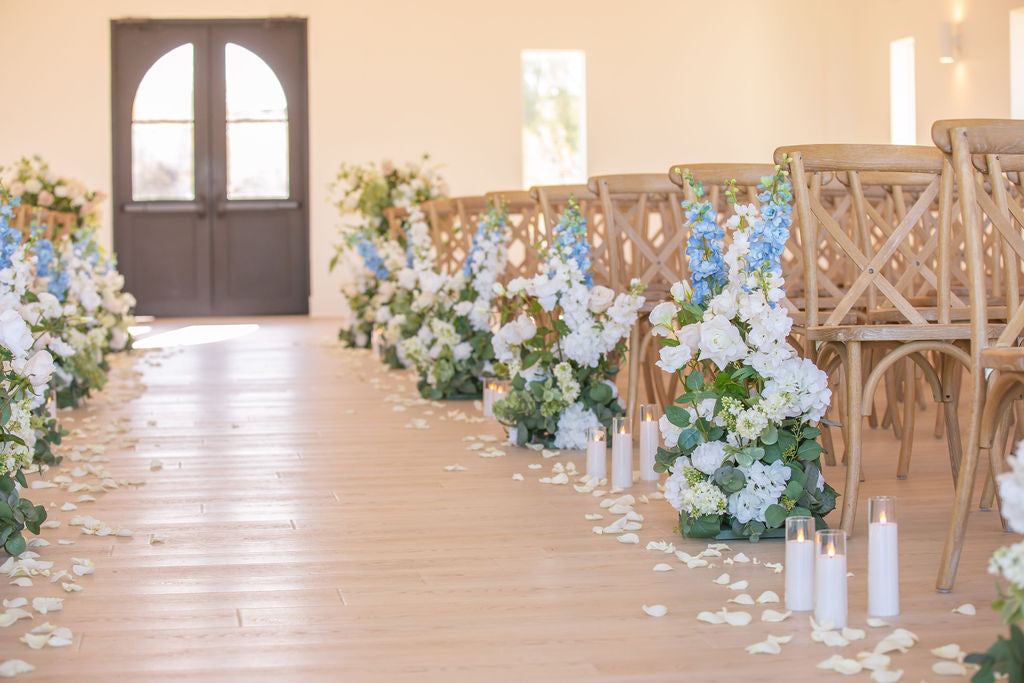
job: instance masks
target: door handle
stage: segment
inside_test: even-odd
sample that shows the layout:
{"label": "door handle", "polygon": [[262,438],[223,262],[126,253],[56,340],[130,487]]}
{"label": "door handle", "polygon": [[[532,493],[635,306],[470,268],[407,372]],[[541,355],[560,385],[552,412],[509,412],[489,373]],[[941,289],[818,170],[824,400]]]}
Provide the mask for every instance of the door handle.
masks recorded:
{"label": "door handle", "polygon": [[152,202],[128,202],[122,205],[121,209],[124,213],[137,214],[170,214],[193,213],[201,217],[206,213],[205,202],[183,202],[156,201]]}
{"label": "door handle", "polygon": [[230,201],[218,201],[216,207],[216,212],[218,216],[231,212],[238,212],[260,210],[293,210],[301,208],[301,202],[294,200],[234,200]]}

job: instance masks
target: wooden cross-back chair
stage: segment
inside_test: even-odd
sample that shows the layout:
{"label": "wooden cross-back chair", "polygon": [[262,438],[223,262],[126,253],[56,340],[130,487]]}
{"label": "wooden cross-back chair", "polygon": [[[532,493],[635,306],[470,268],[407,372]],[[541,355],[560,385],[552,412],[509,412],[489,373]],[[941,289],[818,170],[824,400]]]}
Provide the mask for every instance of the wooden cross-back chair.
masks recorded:
{"label": "wooden cross-back chair", "polygon": [[490,192],[484,195],[496,209],[504,208],[507,213],[507,224],[510,236],[505,274],[506,280],[518,277],[531,277],[537,272],[539,265],[539,256],[535,245],[542,239],[541,208],[529,191],[517,190],[516,191]]}
{"label": "wooden cross-back chair", "polygon": [[561,214],[567,209],[571,198],[577,199],[580,212],[587,224],[587,236],[590,247],[591,269],[595,285],[609,286],[610,278],[610,259],[607,233],[599,199],[586,185],[554,185],[532,187],[529,192],[539,204],[543,221],[542,234],[546,240],[554,226],[558,224]]}
{"label": "wooden cross-back chair", "polygon": [[[657,303],[669,299],[671,286],[688,276],[685,252],[687,234],[683,227],[682,191],[663,174],[630,174],[591,177],[588,188],[599,197],[608,237],[610,287],[617,292],[629,291],[632,279],[638,279],[646,288],[644,294],[646,301],[630,337],[627,385],[627,414],[632,416],[639,389],[640,370],[648,353],[657,354],[657,346],[652,344],[647,315]],[[663,383],[651,370],[647,375],[647,397],[664,405],[672,402]]]}
{"label": "wooden cross-back chair", "polygon": [[[827,371],[842,369],[846,395],[844,433],[847,446],[847,473],[842,512],[842,526],[848,533],[853,531],[861,470],[862,418],[871,414],[872,398],[881,379],[898,363],[909,359],[917,365],[931,388],[936,402],[943,404],[950,458],[954,474],[960,468],[961,450],[956,405],[956,381],[961,366],[972,369],[967,349],[971,334],[970,325],[954,315],[958,302],[952,290],[950,268],[952,176],[948,165],[933,148],[884,145],[808,145],[778,148],[774,157],[779,164],[788,154],[797,218],[802,235],[805,291],[804,314],[808,355]],[[853,234],[838,221],[813,188],[823,172],[838,175],[849,196]],[[818,269],[819,244],[829,240],[834,258],[846,262],[844,269],[833,263],[827,274]],[[886,200],[866,190],[867,182],[890,193],[894,207],[903,201],[905,210],[879,211]],[[929,229],[925,215],[937,212],[938,222]],[[911,206],[899,188],[913,186]],[[834,279],[832,273],[846,273],[843,280]],[[865,373],[865,358],[874,360]]]}
{"label": "wooden cross-back chair", "polygon": [[[1024,254],[1024,121],[974,119],[936,121],[932,128],[932,139],[953,166],[964,228],[972,336],[971,361],[975,369],[971,378],[972,392],[981,398],[972,405],[967,446],[957,482],[953,513],[943,552],[936,588],[944,592],[952,589],[964,540],[968,512],[971,505],[976,470],[982,453],[988,451],[991,475],[1001,472],[1013,403],[1024,396],[1024,300],[1021,290]],[[990,329],[992,319],[1004,317],[1006,325],[994,338]],[[1002,268],[994,269],[984,267],[995,256]]]}
{"label": "wooden cross-back chair", "polygon": [[42,207],[23,204],[14,209],[11,225],[22,233],[24,237],[29,237],[34,229],[39,229],[43,238],[55,241],[66,235],[71,235],[77,227],[77,215],[72,212],[58,212]]}
{"label": "wooden cross-back chair", "polygon": [[461,269],[468,255],[478,223],[487,212],[490,204],[484,196],[471,196],[430,200],[421,205],[430,227],[431,238],[437,253],[437,264],[440,269],[450,273],[456,272]]}
{"label": "wooden cross-back chair", "polygon": [[409,216],[409,209],[404,207],[389,207],[384,210],[384,216],[387,221],[390,235],[392,239],[403,245],[407,245],[407,236],[405,230],[404,224]]}

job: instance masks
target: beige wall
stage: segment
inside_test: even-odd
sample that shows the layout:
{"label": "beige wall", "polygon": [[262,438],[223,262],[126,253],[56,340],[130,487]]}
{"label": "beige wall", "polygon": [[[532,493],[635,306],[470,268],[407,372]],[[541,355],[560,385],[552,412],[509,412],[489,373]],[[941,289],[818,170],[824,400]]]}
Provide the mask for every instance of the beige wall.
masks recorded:
{"label": "beige wall", "polygon": [[[966,4],[965,60],[948,70],[961,80],[951,80],[922,53],[929,42],[938,43],[938,10],[947,0],[872,0],[866,3],[831,0],[731,0],[635,0],[625,3],[572,0],[525,0],[504,4],[463,0],[412,1],[220,0],[161,2],[150,0],[0,0],[0,52],[8,78],[19,69],[17,106],[4,106],[0,118],[0,161],[39,152],[61,171],[108,191],[111,183],[109,19],[128,17],[211,17],[297,15],[309,18],[311,249],[311,312],[328,315],[338,308],[337,280],[326,272],[338,219],[326,200],[326,188],[340,160],[411,159],[426,151],[443,164],[453,192],[464,194],[518,187],[521,175],[520,150],[519,51],[525,48],[573,48],[587,51],[589,173],[660,171],[679,161],[768,161],[775,145],[806,141],[888,141],[888,40],[919,32],[918,133],[925,142],[930,119],[946,114],[1008,115],[1008,1],[978,0]],[[107,206],[104,239],[111,240],[110,210]]]}

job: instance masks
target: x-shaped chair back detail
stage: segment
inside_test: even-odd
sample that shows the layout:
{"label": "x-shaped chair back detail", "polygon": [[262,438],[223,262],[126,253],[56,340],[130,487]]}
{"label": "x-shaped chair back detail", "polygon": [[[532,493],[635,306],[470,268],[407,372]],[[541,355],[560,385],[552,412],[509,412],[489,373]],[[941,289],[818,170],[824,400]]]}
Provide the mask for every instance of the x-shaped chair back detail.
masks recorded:
{"label": "x-shaped chair back detail", "polygon": [[587,223],[587,237],[590,247],[591,268],[595,284],[609,286],[610,276],[610,258],[608,246],[608,238],[599,198],[585,185],[554,185],[550,186],[535,186],[530,189],[531,196],[538,202],[542,216],[541,234],[546,242],[572,199],[576,198],[581,214]]}
{"label": "x-shaped chair back detail", "polygon": [[24,237],[29,237],[34,229],[41,229],[41,236],[52,241],[56,240],[65,235],[70,235],[77,227],[77,216],[72,212],[63,212],[53,211],[43,207],[22,204],[14,209],[11,224],[15,228],[19,230]]}
{"label": "x-shaped chair back detail", "polygon": [[532,277],[538,271],[539,259],[537,247],[542,235],[541,216],[541,208],[529,191],[515,190],[517,191],[494,192],[486,193],[486,197],[496,209],[504,208],[507,215],[507,226],[509,234],[508,259],[506,263],[505,281],[518,277]]}

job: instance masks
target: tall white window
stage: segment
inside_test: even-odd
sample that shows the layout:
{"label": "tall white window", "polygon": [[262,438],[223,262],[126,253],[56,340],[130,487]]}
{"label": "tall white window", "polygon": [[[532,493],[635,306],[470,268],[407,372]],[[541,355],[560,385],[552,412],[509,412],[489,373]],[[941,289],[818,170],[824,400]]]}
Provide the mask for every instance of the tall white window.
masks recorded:
{"label": "tall white window", "polygon": [[524,187],[547,184],[585,183],[587,179],[586,128],[585,54],[577,50],[529,50],[522,52],[522,88],[523,110],[522,137]]}
{"label": "tall white window", "polygon": [[1010,69],[1011,91],[1011,117],[1015,119],[1024,119],[1024,8],[1018,8],[1010,11]]}
{"label": "tall white window", "polygon": [[890,124],[892,144],[914,145],[917,141],[916,130],[915,59],[914,53],[915,49],[913,37],[908,37],[890,42]]}

